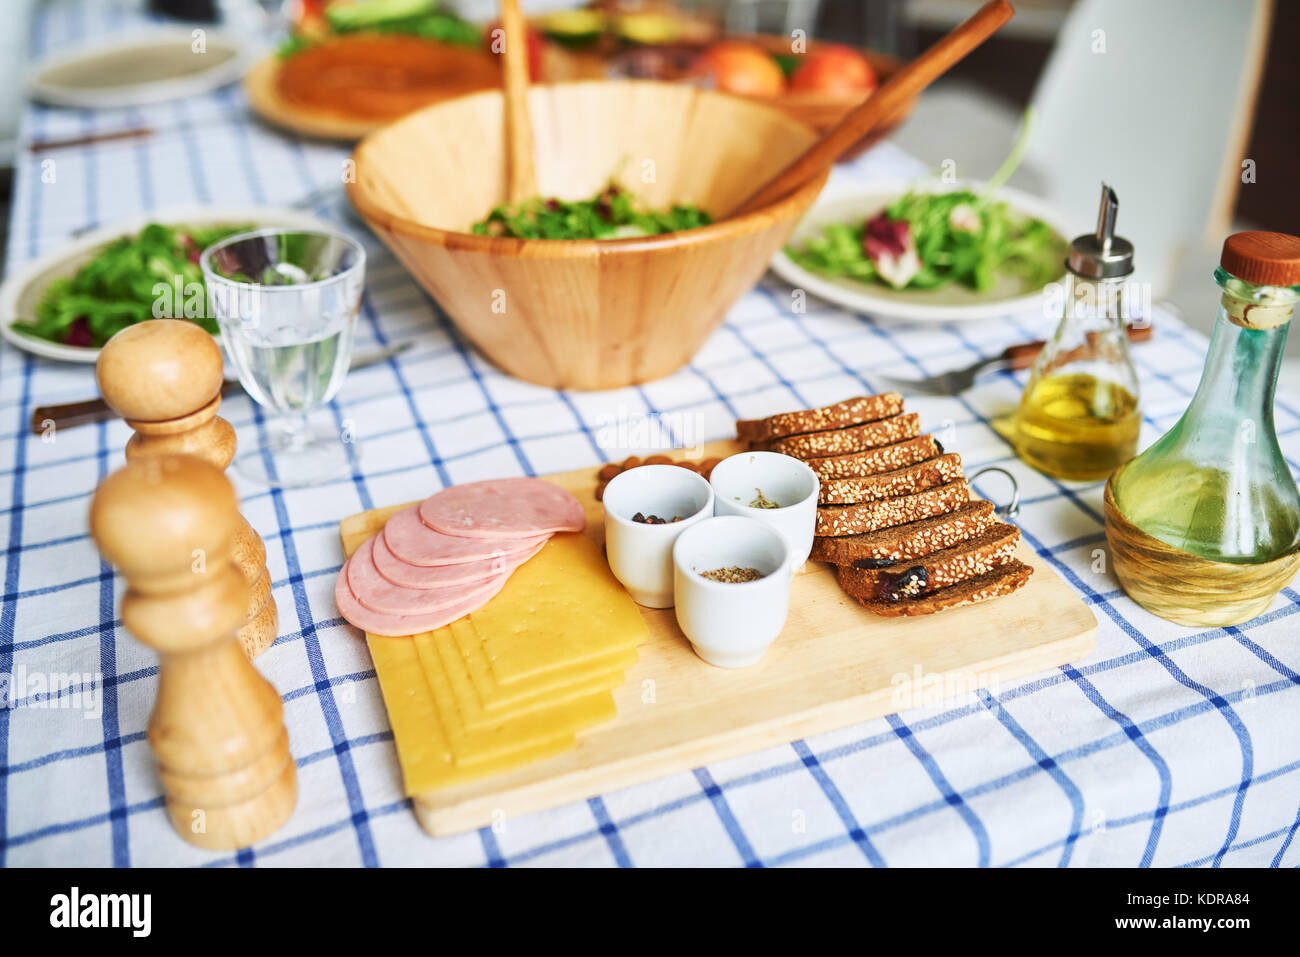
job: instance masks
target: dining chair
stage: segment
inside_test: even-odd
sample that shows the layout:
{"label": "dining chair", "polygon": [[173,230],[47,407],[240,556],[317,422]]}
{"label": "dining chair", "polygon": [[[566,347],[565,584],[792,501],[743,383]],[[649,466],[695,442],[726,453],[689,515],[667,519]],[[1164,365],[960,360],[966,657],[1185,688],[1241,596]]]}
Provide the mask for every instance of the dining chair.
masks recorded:
{"label": "dining chair", "polygon": [[[1034,94],[1035,120],[1024,162],[1036,172],[1043,196],[1082,229],[1095,222],[1100,181],[1110,182],[1120,198],[1119,231],[1136,245],[1136,278],[1152,284],[1157,297],[1165,294],[1182,250],[1220,241],[1228,230],[1243,175],[1253,172],[1245,155],[1267,44],[1273,0],[1081,0],[1066,17]],[[1274,169],[1258,175],[1290,175]]]}
{"label": "dining chair", "polygon": [[725,0],[723,7],[723,22],[728,33],[750,34],[757,33],[777,33],[789,35],[797,28],[811,32],[817,23],[822,0]]}

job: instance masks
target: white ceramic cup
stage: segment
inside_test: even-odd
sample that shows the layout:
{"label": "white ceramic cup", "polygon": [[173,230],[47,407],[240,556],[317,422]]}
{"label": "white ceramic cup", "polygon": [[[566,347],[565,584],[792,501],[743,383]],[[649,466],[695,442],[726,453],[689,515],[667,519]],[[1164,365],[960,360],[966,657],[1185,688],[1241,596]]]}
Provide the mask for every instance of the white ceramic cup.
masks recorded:
{"label": "white ceramic cup", "polygon": [[[744,516],[714,517],[694,525],[679,536],[673,550],[675,607],[677,622],[700,658],[713,665],[729,668],[743,667],[757,662],[783,629],[788,610],[790,585],[788,570],[789,550],[785,537],[768,525]],[[752,582],[729,583],[707,579],[700,573],[733,566],[758,570],[765,576]]]}
{"label": "white ceramic cup", "polygon": [[[781,533],[790,545],[790,577],[799,571],[810,555],[813,543],[820,480],[806,464],[792,457],[774,452],[753,451],[735,454],[725,459],[714,468],[710,479],[715,499],[715,514],[744,516],[767,524]],[[765,499],[778,503],[779,508],[756,508],[748,504],[757,498],[760,490]]]}
{"label": "white ceramic cup", "polygon": [[[646,465],[626,470],[609,481],[603,495],[605,538],[607,559],[612,572],[639,605],[656,608],[672,607],[673,601],[673,576],[672,549],[677,539],[687,528],[713,516],[713,492],[708,482],[700,475],[686,468],[670,465]],[[632,521],[636,513],[670,519],[681,515],[681,521],[653,524]]]}

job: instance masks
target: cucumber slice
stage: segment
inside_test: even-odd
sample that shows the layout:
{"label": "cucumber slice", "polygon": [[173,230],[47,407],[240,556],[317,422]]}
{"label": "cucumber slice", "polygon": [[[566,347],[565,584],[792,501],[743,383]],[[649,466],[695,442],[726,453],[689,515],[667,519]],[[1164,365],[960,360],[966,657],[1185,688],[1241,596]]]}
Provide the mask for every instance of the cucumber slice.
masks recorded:
{"label": "cucumber slice", "polygon": [[605,30],[607,21],[603,13],[593,10],[576,9],[557,11],[545,15],[536,21],[541,32],[550,39],[567,46],[582,46],[595,42]]}
{"label": "cucumber slice", "polygon": [[334,29],[342,32],[358,30],[381,25],[387,21],[410,18],[432,12],[437,7],[437,0],[358,0],[353,3],[329,5],[325,12],[326,19]]}
{"label": "cucumber slice", "polygon": [[618,17],[617,30],[620,37],[628,42],[645,45],[654,45],[672,43],[681,37],[681,27],[673,17],[657,13],[629,13]]}

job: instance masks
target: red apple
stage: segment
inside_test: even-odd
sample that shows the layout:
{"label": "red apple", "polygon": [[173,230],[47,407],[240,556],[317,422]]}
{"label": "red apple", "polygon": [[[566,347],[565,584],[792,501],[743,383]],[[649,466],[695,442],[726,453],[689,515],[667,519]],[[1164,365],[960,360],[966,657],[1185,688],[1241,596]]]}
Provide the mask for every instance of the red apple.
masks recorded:
{"label": "red apple", "polygon": [[801,62],[792,75],[790,85],[791,91],[843,94],[862,94],[872,92],[878,85],[878,79],[874,69],[863,55],[850,47],[828,44],[819,46],[803,57]]}
{"label": "red apple", "polygon": [[[526,30],[526,39],[530,82],[543,82],[545,40],[540,32],[530,26]],[[504,48],[504,31],[499,21],[494,21],[487,28],[484,34],[484,42],[486,50],[495,56],[500,55]]]}
{"label": "red apple", "polygon": [[741,95],[774,96],[783,92],[785,88],[784,75],[775,60],[765,51],[754,45],[738,41],[723,41],[709,47],[695,60],[691,74],[710,78],[717,89]]}

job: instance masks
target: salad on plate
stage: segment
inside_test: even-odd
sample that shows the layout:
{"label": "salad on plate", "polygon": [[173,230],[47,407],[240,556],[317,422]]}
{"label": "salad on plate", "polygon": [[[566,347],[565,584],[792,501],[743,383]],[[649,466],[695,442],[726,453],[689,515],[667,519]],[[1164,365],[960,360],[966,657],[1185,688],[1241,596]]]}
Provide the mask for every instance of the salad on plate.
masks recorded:
{"label": "salad on plate", "polygon": [[956,285],[979,295],[1005,291],[1007,278],[1018,280],[1022,292],[1034,291],[1060,276],[1068,243],[1056,230],[1041,219],[1020,212],[995,196],[1018,166],[1024,154],[1033,117],[1029,111],[1010,155],[988,183],[978,189],[963,186],[951,190],[909,189],[875,213],[857,221],[828,223],[816,234],[786,248],[785,253],[793,263],[817,275],[854,280],[898,290],[925,292]]}
{"label": "salad on plate", "polygon": [[217,331],[216,321],[207,315],[206,292],[198,258],[206,247],[226,237],[253,228],[247,225],[198,227],[149,224],[137,233],[112,240],[71,275],[52,280],[36,305],[33,318],[12,321],[13,332],[67,346],[98,348],[122,328],[154,317],[162,285],[173,298],[179,288],[182,299],[174,302],[174,317],[192,320],[214,335]]}

